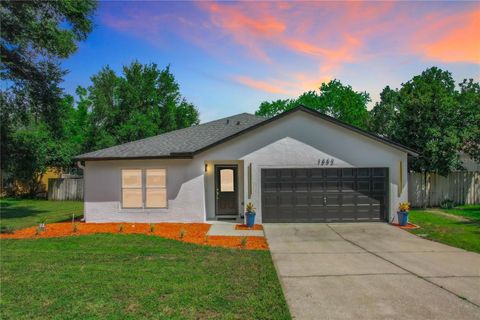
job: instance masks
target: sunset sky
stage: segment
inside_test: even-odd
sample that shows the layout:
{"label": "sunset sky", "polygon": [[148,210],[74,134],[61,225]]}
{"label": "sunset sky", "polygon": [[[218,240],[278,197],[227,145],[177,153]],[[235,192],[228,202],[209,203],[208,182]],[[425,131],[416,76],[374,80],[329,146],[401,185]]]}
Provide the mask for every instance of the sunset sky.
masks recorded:
{"label": "sunset sky", "polygon": [[106,65],[120,72],[122,66],[136,59],[143,63],[155,62],[162,68],[169,63],[185,97],[199,108],[202,122],[241,112],[254,112],[263,100],[295,97],[305,91],[317,89],[321,83],[336,78],[358,90],[369,92],[374,102],[378,100],[379,93],[385,85],[396,87],[431,66],[438,66],[452,72],[457,83],[464,78],[473,78],[480,82],[480,2],[230,2],[119,2],[100,2],[95,18],[95,28],[86,41],[80,44],[78,52],[64,62],[64,66],[71,71],[65,78],[66,91],[73,94],[77,85],[88,86],[90,77]]}

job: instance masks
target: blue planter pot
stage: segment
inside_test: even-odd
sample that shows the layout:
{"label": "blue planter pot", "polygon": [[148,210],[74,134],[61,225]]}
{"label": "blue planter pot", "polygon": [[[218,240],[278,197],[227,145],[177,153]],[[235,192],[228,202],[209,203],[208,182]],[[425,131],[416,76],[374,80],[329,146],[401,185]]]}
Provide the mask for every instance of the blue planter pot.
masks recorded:
{"label": "blue planter pot", "polygon": [[246,226],[250,228],[254,226],[255,222],[255,215],[257,215],[253,212],[247,212],[246,215]]}
{"label": "blue planter pot", "polygon": [[408,211],[398,211],[397,214],[398,218],[398,222],[400,226],[406,226],[408,223]]}

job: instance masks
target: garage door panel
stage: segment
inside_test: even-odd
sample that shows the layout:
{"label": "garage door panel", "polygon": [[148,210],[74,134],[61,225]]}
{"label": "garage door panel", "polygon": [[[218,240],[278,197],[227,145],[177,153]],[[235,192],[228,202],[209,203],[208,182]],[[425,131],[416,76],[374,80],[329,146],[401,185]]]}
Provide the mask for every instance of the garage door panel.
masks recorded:
{"label": "garage door panel", "polygon": [[262,185],[262,213],[264,222],[310,222],[345,221],[374,221],[384,219],[388,194],[388,170],[384,168],[313,168],[303,169],[262,169],[262,181],[266,181]]}
{"label": "garage door panel", "polygon": [[313,168],[315,169],[310,169],[310,175],[312,179],[323,179],[324,177],[325,169],[317,168]]}
{"label": "garage door panel", "polygon": [[312,181],[310,184],[310,192],[322,192],[322,194],[325,188],[325,184],[324,181]]}
{"label": "garage door panel", "polygon": [[295,184],[295,192],[299,193],[304,192],[304,193],[308,193],[310,188],[309,187],[309,183],[303,182],[298,182],[296,183]]}
{"label": "garage door panel", "polygon": [[341,192],[344,193],[355,192],[357,188],[356,182],[355,181],[351,181],[347,180],[346,182],[345,180],[341,182]]}

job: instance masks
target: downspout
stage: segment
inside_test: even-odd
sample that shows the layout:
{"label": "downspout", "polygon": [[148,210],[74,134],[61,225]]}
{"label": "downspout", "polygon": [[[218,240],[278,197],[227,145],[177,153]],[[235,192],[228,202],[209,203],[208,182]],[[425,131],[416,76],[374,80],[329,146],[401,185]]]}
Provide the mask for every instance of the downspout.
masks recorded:
{"label": "downspout", "polygon": [[84,204],[83,215],[83,217],[81,221],[86,221],[85,203],[85,165],[81,163],[83,162],[81,161],[77,161],[76,163],[77,167],[81,169],[83,172],[83,184],[84,182],[83,191],[83,196],[82,196]]}

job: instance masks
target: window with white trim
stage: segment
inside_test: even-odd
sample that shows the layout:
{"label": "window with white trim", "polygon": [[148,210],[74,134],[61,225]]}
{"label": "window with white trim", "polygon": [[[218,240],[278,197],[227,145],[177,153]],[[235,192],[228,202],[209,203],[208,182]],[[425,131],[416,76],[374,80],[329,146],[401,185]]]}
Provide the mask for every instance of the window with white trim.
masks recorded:
{"label": "window with white trim", "polygon": [[166,169],[122,169],[122,208],[167,208],[166,176]]}

